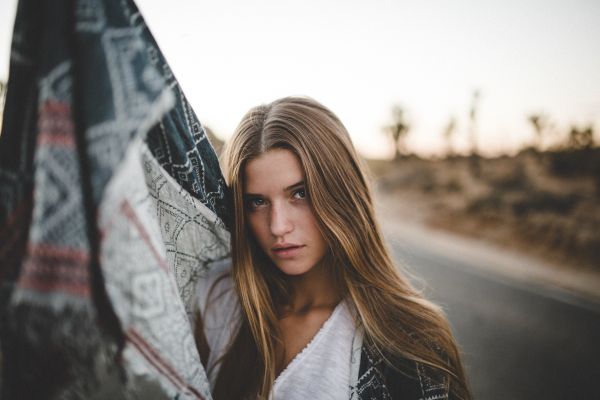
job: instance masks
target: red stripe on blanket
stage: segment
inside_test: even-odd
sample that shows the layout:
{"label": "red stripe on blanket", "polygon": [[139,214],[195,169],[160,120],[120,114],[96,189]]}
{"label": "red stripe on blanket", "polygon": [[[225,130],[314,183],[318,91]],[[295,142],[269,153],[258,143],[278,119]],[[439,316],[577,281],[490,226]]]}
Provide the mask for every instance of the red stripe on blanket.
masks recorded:
{"label": "red stripe on blanket", "polygon": [[45,293],[56,292],[61,292],[82,297],[89,297],[91,292],[89,278],[89,254],[84,250],[48,245],[36,245],[30,244],[27,248],[27,252],[18,281],[18,287]]}
{"label": "red stripe on blanket", "polygon": [[39,132],[36,145],[40,146],[48,144],[62,146],[70,148],[75,148],[74,130],[74,126],[72,117],[70,104],[53,100],[48,100],[41,104],[39,108],[38,129]]}
{"label": "red stripe on blanket", "polygon": [[45,132],[41,132],[38,141],[38,146],[45,145],[57,145],[66,147],[71,148],[75,148],[74,137],[70,134],[49,134]]}
{"label": "red stripe on blanket", "polygon": [[36,244],[38,245],[29,244],[28,251],[30,254],[34,254],[39,257],[60,258],[67,260],[70,260],[74,262],[86,263],[89,261],[90,257],[88,252],[84,250],[64,247],[60,247],[46,244]]}
{"label": "red stripe on blanket", "polygon": [[18,288],[28,289],[43,293],[63,293],[73,295],[84,298],[90,298],[90,291],[88,285],[74,285],[70,283],[62,282],[49,282],[44,280],[36,279],[30,276],[27,277],[19,280]]}
{"label": "red stripe on blanket", "polygon": [[148,234],[137,216],[135,212],[127,200],[124,200],[121,205],[121,210],[123,213],[132,223],[137,229],[142,239],[146,244],[154,257],[159,264],[165,271],[169,272],[169,268],[164,259],[160,255],[152,243]]}
{"label": "red stripe on blanket", "polygon": [[165,361],[155,349],[145,341],[145,340],[137,331],[130,327],[126,333],[127,338],[144,356],[149,362],[153,365],[178,388],[191,392],[194,395],[199,399],[204,400],[203,396],[194,388],[187,384],[178,374],[167,361]]}
{"label": "red stripe on blanket", "polygon": [[54,114],[58,115],[71,116],[71,107],[69,103],[63,101],[53,100],[46,100],[40,105],[39,110],[39,114]]}

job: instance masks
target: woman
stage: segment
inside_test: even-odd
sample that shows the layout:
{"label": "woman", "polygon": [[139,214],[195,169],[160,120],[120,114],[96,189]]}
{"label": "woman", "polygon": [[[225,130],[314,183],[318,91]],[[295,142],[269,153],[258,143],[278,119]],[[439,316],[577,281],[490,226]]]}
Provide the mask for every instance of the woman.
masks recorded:
{"label": "woman", "polygon": [[310,98],[284,98],[267,105],[254,108],[244,116],[225,152],[226,178],[232,192],[232,271],[222,267],[218,278],[204,282],[199,301],[200,322],[197,337],[202,358],[208,369],[215,399],[247,399],[262,398],[289,399],[371,399],[470,398],[458,350],[442,311],[420,295],[394,265],[374,216],[371,193],[359,158],[343,125],[333,113]]}

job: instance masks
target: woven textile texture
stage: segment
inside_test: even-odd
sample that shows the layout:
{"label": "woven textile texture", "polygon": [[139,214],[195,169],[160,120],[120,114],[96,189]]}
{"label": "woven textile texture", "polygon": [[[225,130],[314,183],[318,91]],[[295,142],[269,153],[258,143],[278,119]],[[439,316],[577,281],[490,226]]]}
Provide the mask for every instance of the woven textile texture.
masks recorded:
{"label": "woven textile texture", "polygon": [[226,188],[217,159],[205,133],[132,0],[20,0],[15,21],[8,88],[0,145],[0,395],[1,399],[79,398],[210,399],[208,384],[193,340],[191,311],[192,289],[211,263],[229,256],[229,234],[227,230]]}

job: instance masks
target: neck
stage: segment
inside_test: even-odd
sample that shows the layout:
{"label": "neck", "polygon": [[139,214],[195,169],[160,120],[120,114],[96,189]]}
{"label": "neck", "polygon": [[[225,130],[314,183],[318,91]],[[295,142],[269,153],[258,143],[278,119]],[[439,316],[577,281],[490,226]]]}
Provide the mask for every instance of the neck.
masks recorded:
{"label": "neck", "polygon": [[288,281],[290,283],[292,290],[290,301],[282,308],[286,311],[294,313],[302,313],[314,308],[334,308],[341,299],[341,291],[330,269],[323,264],[319,264],[303,275],[289,276]]}

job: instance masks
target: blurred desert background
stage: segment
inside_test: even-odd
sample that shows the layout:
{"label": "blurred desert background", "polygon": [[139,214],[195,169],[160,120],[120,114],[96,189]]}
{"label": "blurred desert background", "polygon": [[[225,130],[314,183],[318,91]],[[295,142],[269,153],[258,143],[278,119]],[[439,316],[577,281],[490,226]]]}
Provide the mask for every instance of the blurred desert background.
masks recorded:
{"label": "blurred desert background", "polygon": [[474,154],[469,156],[450,156],[440,159],[425,159],[412,155],[402,157],[395,161],[368,160],[375,177],[378,198],[388,218],[395,218],[399,224],[416,224],[461,235],[478,242],[492,244],[500,250],[526,255],[543,262],[548,270],[545,276],[555,284],[582,291],[591,296],[600,294],[600,149],[589,142],[584,146],[570,141],[561,148],[541,151],[533,147],[524,149],[515,155],[486,158]]}

